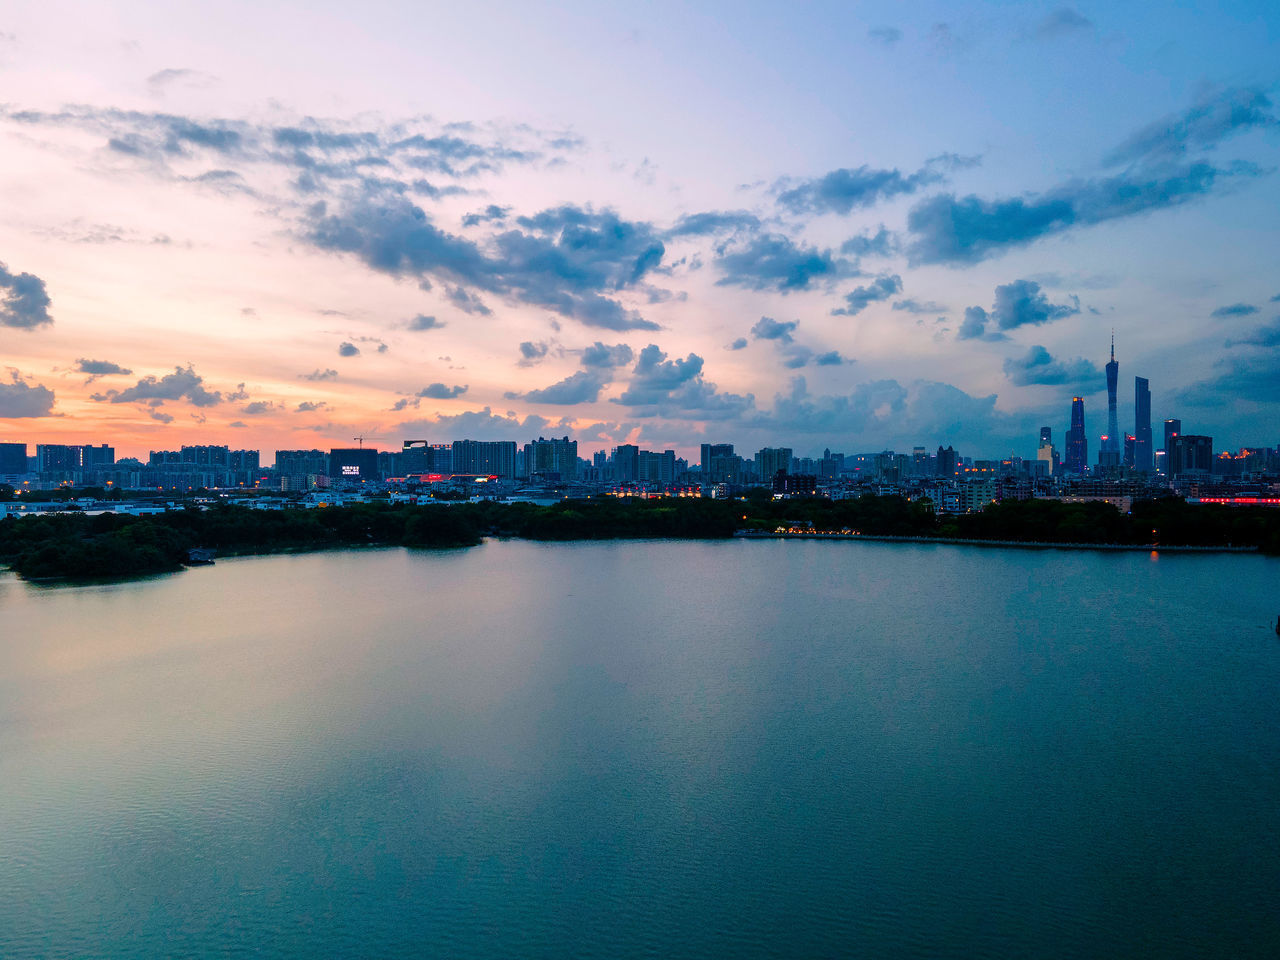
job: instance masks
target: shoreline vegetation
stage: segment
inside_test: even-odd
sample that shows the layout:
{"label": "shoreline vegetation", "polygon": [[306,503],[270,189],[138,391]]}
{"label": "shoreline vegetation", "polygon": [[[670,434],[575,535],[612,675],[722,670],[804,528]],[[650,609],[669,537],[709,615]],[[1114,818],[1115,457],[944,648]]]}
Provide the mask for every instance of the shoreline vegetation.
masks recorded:
{"label": "shoreline vegetation", "polygon": [[192,551],[212,551],[219,556],[298,552],[357,546],[464,547],[477,545],[487,536],[547,541],[626,539],[727,539],[735,536],[883,540],[1045,548],[1253,550],[1280,555],[1280,512],[1275,509],[1186,504],[1180,497],[1136,502],[1127,516],[1104,502],[1068,503],[1052,500],[1005,501],[968,515],[937,517],[927,505],[893,496],[834,501],[816,498],[779,501],[751,495],[741,500],[604,498],[562,501],[551,505],[492,502],[413,505],[372,502],[319,509],[256,510],[227,503],[142,516],[68,513],[0,520],[0,561],[26,580],[128,579],[175,571],[193,563]]}

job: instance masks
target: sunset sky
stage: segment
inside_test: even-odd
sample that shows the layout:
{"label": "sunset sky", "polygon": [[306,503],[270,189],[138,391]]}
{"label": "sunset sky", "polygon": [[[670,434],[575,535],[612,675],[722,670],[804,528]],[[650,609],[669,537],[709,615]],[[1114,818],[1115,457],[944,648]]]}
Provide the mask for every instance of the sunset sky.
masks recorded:
{"label": "sunset sky", "polygon": [[1273,2],[1194,4],[597,4],[16,2],[0,10],[0,442],[113,443],[120,457],[203,442],[263,449],[368,445],[397,450],[402,440],[577,438],[581,455],[625,441],[691,456],[704,441],[851,453],[953,442],[965,456],[1032,455],[1042,423],[1062,442],[1073,393],[1085,396],[1091,447],[1105,427],[1104,362],[1115,329],[1123,426],[1132,431],[1133,375],[1151,379],[1153,418],[1181,417],[1186,432],[1213,434],[1217,448],[1280,443],[1280,7]]}

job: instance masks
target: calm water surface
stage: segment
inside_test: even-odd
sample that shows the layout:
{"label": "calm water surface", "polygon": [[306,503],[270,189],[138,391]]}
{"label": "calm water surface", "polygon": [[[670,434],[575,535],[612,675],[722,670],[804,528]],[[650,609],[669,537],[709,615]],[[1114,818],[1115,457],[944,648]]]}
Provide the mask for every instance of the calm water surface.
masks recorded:
{"label": "calm water surface", "polygon": [[1038,957],[1275,957],[1280,940],[1280,668],[1280,561],[1259,557],[1008,551],[945,546],[808,542],[540,544],[496,541],[462,552],[372,551],[229,560],[171,577],[118,585],[35,587],[0,573],[0,957]]}

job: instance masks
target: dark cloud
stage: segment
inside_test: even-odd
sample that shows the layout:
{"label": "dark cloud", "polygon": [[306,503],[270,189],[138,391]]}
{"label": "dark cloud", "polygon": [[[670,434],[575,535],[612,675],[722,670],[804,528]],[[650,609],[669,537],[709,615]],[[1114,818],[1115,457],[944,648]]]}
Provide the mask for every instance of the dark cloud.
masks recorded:
{"label": "dark cloud", "polygon": [[774,289],[784,293],[808,289],[814,282],[831,281],[844,276],[856,275],[856,268],[849,261],[834,256],[832,252],[798,244],[783,234],[757,235],[745,242],[723,251],[715,262],[723,274],[716,284],[741,286],[753,290]]}
{"label": "dark cloud", "polygon": [[1182,113],[1162,118],[1136,132],[1106,155],[1105,163],[1112,165],[1140,162],[1179,160],[1192,150],[1212,148],[1234,134],[1257,128],[1274,128],[1278,123],[1270,97],[1260,89],[1251,87],[1237,87],[1225,89],[1204,98]]}
{"label": "dark cloud", "polygon": [[433,316],[419,314],[410,320],[407,325],[407,329],[415,331],[424,331],[443,328],[446,324]]}
{"label": "dark cloud", "polygon": [[358,357],[361,353],[360,349],[350,342],[344,341],[339,346],[337,350],[338,354],[345,358]]}
{"label": "dark cloud", "polygon": [[1077,358],[1066,361],[1055,361],[1044,346],[1034,345],[1022,357],[1005,359],[1003,369],[1007,378],[1016,385],[1067,385],[1086,384],[1097,385],[1104,375],[1093,363],[1083,358]]}
{"label": "dark cloud", "polygon": [[633,352],[630,346],[624,343],[609,345],[597,341],[582,351],[581,363],[584,367],[591,368],[611,369],[625,365],[631,362],[633,358]]}
{"label": "dark cloud", "polygon": [[439,382],[435,382],[423,388],[417,392],[416,396],[420,398],[435,399],[453,399],[465,393],[468,389],[468,385],[456,385],[451,387]]}
{"label": "dark cloud", "polygon": [[337,370],[331,369],[321,370],[317,369],[311,373],[299,375],[299,378],[315,382],[325,381],[337,379],[339,375]]}
{"label": "dark cloud", "polygon": [[166,401],[187,400],[196,407],[210,407],[223,401],[221,392],[206,390],[202,376],[195,373],[191,365],[185,368],[175,367],[175,371],[160,378],[150,375],[142,378],[134,386],[121,391],[112,390],[90,396],[93,401],[115,403],[146,402],[155,407]]}
{"label": "dark cloud", "polygon": [[702,378],[703,358],[691,352],[685,359],[668,360],[666,354],[655,345],[650,344],[641,351],[626,392],[612,401],[632,408],[633,416],[718,420],[737,418],[754,406],[754,397],[720,393],[714,384]]}
{"label": "dark cloud", "polygon": [[834,350],[817,355],[814,359],[814,363],[819,366],[829,366],[840,365],[853,362],[852,359],[843,357],[838,351]]}
{"label": "dark cloud", "polygon": [[295,413],[303,413],[321,411],[328,407],[328,403],[317,401],[301,401],[295,408]]}
{"label": "dark cloud", "polygon": [[1237,303],[1213,309],[1209,317],[1217,319],[1248,316],[1258,313],[1259,309],[1255,306],[1242,303]]}
{"label": "dark cloud", "polygon": [[160,410],[152,409],[149,414],[150,418],[159,422],[167,424],[172,422],[175,419],[173,415],[167,413]]}
{"label": "dark cloud", "polygon": [[746,211],[710,211],[681,216],[673,227],[666,232],[665,236],[672,239],[685,237],[704,236],[743,231],[753,231],[759,229],[761,222],[758,217]]}
{"label": "dark cloud", "polygon": [[877,43],[887,46],[894,46],[901,40],[903,35],[901,30],[895,27],[889,26],[877,26],[868,30],[868,38]]}
{"label": "dark cloud", "polygon": [[895,311],[903,311],[913,314],[932,314],[945,313],[950,309],[946,306],[930,301],[918,301],[911,298],[893,302],[891,309]]}
{"label": "dark cloud", "polygon": [[841,253],[855,257],[870,256],[886,257],[897,251],[897,239],[882,225],[876,234],[859,234],[844,241],[841,246]]}
{"label": "dark cloud", "polygon": [[616,330],[651,329],[658,327],[608,295],[634,286],[661,263],[665,249],[649,224],[621,220],[612,210],[598,212],[568,205],[516,220],[521,229],[507,230],[491,238],[492,255],[468,240],[441,231],[420,208],[401,197],[357,198],[335,214],[322,205],[313,206],[309,219],[309,239],[319,248],[355,254],[370,267],[395,275],[409,275],[450,281],[461,294],[466,286],[508,296],[528,304],[548,308],[590,326]]}
{"label": "dark cloud", "polygon": [[880,275],[868,286],[859,286],[845,296],[846,306],[832,310],[832,314],[853,316],[858,314],[873,302],[888,300],[902,291],[902,282],[899,275]]}
{"label": "dark cloud", "polygon": [[542,341],[537,342],[525,341],[518,344],[521,358],[517,365],[524,366],[530,366],[534,365],[546,357],[551,345]]}
{"label": "dark cloud", "polygon": [[744,337],[739,337],[729,344],[727,348],[732,351],[737,351],[746,348],[748,345],[748,340]]}
{"label": "dark cloud", "polygon": [[455,286],[447,289],[447,299],[459,310],[470,315],[487,316],[492,314],[492,310],[477,296],[459,286]]}
{"label": "dark cloud", "polygon": [[[1193,384],[1178,393],[1176,398],[1182,403],[1207,407],[1237,407],[1243,404],[1280,404],[1280,349],[1271,344],[1268,349],[1255,349],[1240,355],[1225,357],[1215,363],[1216,373],[1213,377]],[[1254,337],[1255,341],[1280,340],[1280,324],[1270,330],[1264,330]]]}
{"label": "dark cloud", "polygon": [[1071,180],[1040,194],[994,199],[944,194],[920,202],[908,213],[908,229],[914,238],[907,249],[912,264],[972,264],[1076,227],[1088,226],[1186,204],[1244,180],[1260,177],[1267,171],[1241,160],[1221,167],[1204,160],[1188,161],[1184,156],[1191,148],[1209,149],[1237,130],[1276,125],[1269,99],[1258,90],[1232,89],[1197,105],[1177,118],[1166,118],[1135,134],[1106,158],[1107,165],[1130,163],[1123,173]]}
{"label": "dark cloud", "polygon": [[246,405],[242,408],[241,412],[247,415],[256,416],[266,414],[275,410],[277,406],[273,401],[254,401]]}
{"label": "dark cloud", "polygon": [[247,400],[249,395],[245,388],[246,384],[243,382],[237,384],[236,390],[226,394],[225,399],[229,402],[237,402]]}
{"label": "dark cloud", "polygon": [[44,385],[28,383],[25,378],[15,370],[10,370],[10,383],[0,382],[0,419],[36,418],[50,416],[55,399],[55,393]]}
{"label": "dark cloud", "polygon": [[523,399],[528,402],[552,405],[573,405],[597,402],[601,388],[607,384],[607,377],[597,370],[583,370],[575,373],[547,387],[530,391],[523,395]]}
{"label": "dark cloud", "polygon": [[[1002,332],[1028,325],[1040,325],[1080,313],[1079,298],[1072,296],[1070,304],[1052,304],[1035,281],[1020,279],[996,287],[994,304],[989,312],[979,307],[967,307],[963,322],[957,335],[959,339],[1004,339]],[[991,329],[986,328],[989,320],[993,325]]]}
{"label": "dark cloud", "polygon": [[762,316],[758,322],[752,326],[750,332],[755,339],[762,340],[774,340],[789,344],[793,341],[793,334],[798,325],[798,321],[781,322],[769,317]]}
{"label": "dark cloud", "polygon": [[1064,6],[1056,9],[1050,13],[1037,25],[1036,32],[1038,36],[1048,39],[1094,32],[1095,28],[1093,23],[1073,8]]}
{"label": "dark cloud", "polygon": [[10,272],[4,263],[0,261],[0,326],[24,329],[32,329],[53,323],[53,319],[48,311],[51,301],[47,293],[44,281],[35,275],[26,272],[15,274]]}
{"label": "dark cloud", "polygon": [[1252,332],[1242,337],[1230,339],[1225,342],[1225,347],[1244,346],[1280,347],[1280,317],[1278,317],[1269,324],[1258,328]]}
{"label": "dark cloud", "polygon": [[798,182],[784,181],[777,185],[779,204],[794,214],[818,214],[831,213],[846,215],[857,209],[864,209],[896,196],[915,193],[921,188],[944,180],[947,171],[976,165],[976,158],[945,154],[931,159],[917,171],[906,175],[896,169],[876,169],[865,166],[836,169],[820,177]]}
{"label": "dark cloud", "polygon": [[128,375],[132,373],[131,369],[125,368],[113,362],[78,358],[76,370],[89,375],[94,378],[109,375]]}

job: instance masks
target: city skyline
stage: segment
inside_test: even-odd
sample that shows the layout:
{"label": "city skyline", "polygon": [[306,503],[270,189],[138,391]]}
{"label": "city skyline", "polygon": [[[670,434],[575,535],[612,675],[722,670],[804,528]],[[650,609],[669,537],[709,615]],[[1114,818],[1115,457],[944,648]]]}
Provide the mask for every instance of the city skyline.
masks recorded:
{"label": "city skyline", "polygon": [[585,452],[628,444],[694,458],[702,442],[864,451],[950,444],[977,457],[1032,456],[1041,425],[1067,436],[1072,394],[1084,399],[1089,447],[1100,449],[1106,339],[1114,327],[1125,373],[1150,381],[1150,418],[1179,420],[1225,447],[1276,443],[1280,412],[1280,186],[1272,34],[1280,16],[1265,4],[1187,7],[1160,16],[1081,5],[813,8],[787,15],[758,6],[697,13],[663,4],[638,12],[561,9],[554,17],[498,6],[483,36],[462,17],[388,3],[378,18],[347,9],[277,6],[266,15],[234,2],[194,20],[142,3],[58,8],[19,3],[1,23],[0,191],[10,215],[0,227],[0,441],[115,444],[123,456],[199,443],[268,450],[343,447],[361,435],[395,450],[402,438],[497,440],[569,434]]}

